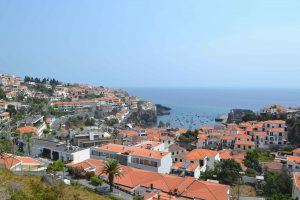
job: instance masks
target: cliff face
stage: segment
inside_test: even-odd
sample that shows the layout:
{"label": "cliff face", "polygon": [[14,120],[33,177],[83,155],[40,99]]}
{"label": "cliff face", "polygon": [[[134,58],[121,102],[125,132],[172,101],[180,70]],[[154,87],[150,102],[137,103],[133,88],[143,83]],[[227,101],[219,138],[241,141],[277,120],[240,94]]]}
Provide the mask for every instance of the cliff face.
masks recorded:
{"label": "cliff face", "polygon": [[241,122],[243,117],[246,115],[254,115],[255,117],[255,113],[251,110],[245,109],[233,109],[229,112],[227,122],[230,123],[237,123]]}
{"label": "cliff face", "polygon": [[164,115],[169,115],[170,113],[171,108],[164,106],[160,104],[155,104],[157,112],[158,117],[159,116]]}
{"label": "cliff face", "polygon": [[137,111],[133,112],[127,120],[127,123],[135,123],[135,124],[140,126],[147,127],[155,126],[157,122],[157,115],[156,110],[146,110],[138,109]]}

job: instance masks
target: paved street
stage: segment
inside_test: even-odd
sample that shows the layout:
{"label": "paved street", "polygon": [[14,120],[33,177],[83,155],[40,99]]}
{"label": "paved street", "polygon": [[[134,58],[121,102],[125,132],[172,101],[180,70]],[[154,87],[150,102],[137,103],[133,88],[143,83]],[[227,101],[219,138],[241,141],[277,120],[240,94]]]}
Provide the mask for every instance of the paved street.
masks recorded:
{"label": "paved street", "polygon": [[85,179],[81,179],[75,180],[71,179],[71,177],[69,176],[65,176],[65,178],[78,182],[79,184],[89,188],[93,190],[96,189],[102,195],[110,195],[126,200],[132,200],[133,198],[134,197],[125,192],[119,190],[115,188],[114,187],[114,191],[111,193],[109,190],[109,185],[107,183],[103,182],[104,183],[100,186],[95,186],[91,184],[90,183],[90,182]]}

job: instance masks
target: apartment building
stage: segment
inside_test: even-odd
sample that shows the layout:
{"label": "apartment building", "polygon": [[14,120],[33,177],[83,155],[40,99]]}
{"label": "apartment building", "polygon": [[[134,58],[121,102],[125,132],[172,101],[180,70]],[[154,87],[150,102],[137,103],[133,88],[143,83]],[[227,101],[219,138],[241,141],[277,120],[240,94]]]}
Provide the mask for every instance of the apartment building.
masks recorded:
{"label": "apartment building", "polygon": [[168,152],[158,151],[146,149],[138,147],[130,146],[126,146],[115,144],[109,144],[99,147],[91,147],[91,158],[96,159],[104,160],[109,159],[115,159],[119,161],[123,165],[129,166],[156,172],[161,173],[169,173],[172,165],[172,161],[171,154]]}

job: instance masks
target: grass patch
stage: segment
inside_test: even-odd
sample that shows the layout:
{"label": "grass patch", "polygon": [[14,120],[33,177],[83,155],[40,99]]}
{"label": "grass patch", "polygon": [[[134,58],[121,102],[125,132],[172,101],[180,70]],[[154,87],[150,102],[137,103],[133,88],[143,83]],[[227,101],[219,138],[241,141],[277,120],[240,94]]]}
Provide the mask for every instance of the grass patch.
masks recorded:
{"label": "grass patch", "polygon": [[274,161],[274,157],[268,152],[260,151],[256,152],[258,153],[258,158],[259,162],[270,162]]}
{"label": "grass patch", "polygon": [[80,186],[67,185],[60,181],[56,181],[51,184],[44,183],[41,181],[41,177],[33,176],[20,176],[16,175],[9,171],[4,169],[0,169],[0,189],[1,193],[0,195],[0,199],[10,199],[15,200],[19,199],[26,200],[36,200],[53,199],[61,200],[59,199],[66,200],[86,200],[90,199],[101,200],[108,200],[109,198],[99,195]]}

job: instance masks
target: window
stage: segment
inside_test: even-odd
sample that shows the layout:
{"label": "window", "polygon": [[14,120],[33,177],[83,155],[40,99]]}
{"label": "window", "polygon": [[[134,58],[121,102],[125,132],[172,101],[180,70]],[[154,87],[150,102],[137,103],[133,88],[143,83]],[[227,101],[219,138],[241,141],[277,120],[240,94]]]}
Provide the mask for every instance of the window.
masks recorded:
{"label": "window", "polygon": [[238,148],[240,148],[240,145],[238,145]]}

